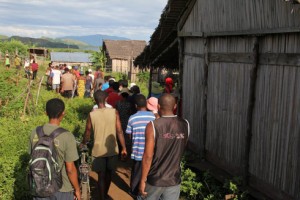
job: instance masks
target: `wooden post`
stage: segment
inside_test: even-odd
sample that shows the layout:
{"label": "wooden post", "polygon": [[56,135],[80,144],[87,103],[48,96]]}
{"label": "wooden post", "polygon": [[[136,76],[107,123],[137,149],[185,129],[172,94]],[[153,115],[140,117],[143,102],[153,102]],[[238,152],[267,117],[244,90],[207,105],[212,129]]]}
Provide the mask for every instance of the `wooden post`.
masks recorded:
{"label": "wooden post", "polygon": [[44,78],[44,77],[43,75],[40,81],[37,94],[36,102],[35,106],[36,105],[38,104],[38,100],[40,92],[42,82]]}
{"label": "wooden post", "polygon": [[177,114],[180,116],[182,116],[183,112],[182,111],[182,106],[183,84],[183,75],[184,57],[184,38],[178,38],[178,42],[179,60],[179,81],[178,85],[179,91],[179,96],[177,104],[178,109],[177,110]]}
{"label": "wooden post", "polygon": [[148,85],[148,98],[152,97],[151,96],[152,88],[152,82],[153,72],[153,68],[154,67],[150,66],[150,73]]}
{"label": "wooden post", "polygon": [[203,105],[203,126],[202,130],[203,134],[203,146],[202,157],[205,158],[206,154],[205,146],[206,146],[207,127],[207,111],[208,107],[207,102],[208,82],[208,76],[209,58],[209,38],[206,38],[204,44],[204,72],[203,87],[204,89],[203,96],[204,94]]}
{"label": "wooden post", "polygon": [[247,113],[247,119],[246,136],[245,140],[246,140],[245,152],[245,156],[243,165],[244,169],[243,176],[243,183],[246,187],[249,181],[249,166],[250,152],[252,133],[253,114],[255,103],[255,96],[256,88],[257,76],[259,65],[259,39],[256,35],[253,39],[253,67],[250,73],[250,91],[248,103]]}

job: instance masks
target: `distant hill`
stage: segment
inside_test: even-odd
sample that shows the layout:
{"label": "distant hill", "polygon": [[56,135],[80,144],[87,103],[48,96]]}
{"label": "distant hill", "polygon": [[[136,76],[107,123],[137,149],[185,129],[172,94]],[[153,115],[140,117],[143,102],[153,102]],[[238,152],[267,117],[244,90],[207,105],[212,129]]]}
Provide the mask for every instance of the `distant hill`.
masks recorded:
{"label": "distant hill", "polygon": [[123,37],[113,36],[97,34],[96,35],[78,36],[68,36],[57,38],[60,39],[68,39],[80,41],[90,45],[91,46],[102,46],[103,40],[128,40],[130,39]]}
{"label": "distant hill", "polygon": [[78,49],[80,48],[76,45],[72,44],[67,44],[62,42],[58,42],[52,39],[46,38],[33,38],[27,37],[14,36],[1,40],[16,40],[20,41],[25,44],[32,45],[33,45],[36,47],[54,48],[67,48]]}
{"label": "distant hill", "polygon": [[0,34],[0,39],[7,39],[8,37],[9,36],[1,35]]}

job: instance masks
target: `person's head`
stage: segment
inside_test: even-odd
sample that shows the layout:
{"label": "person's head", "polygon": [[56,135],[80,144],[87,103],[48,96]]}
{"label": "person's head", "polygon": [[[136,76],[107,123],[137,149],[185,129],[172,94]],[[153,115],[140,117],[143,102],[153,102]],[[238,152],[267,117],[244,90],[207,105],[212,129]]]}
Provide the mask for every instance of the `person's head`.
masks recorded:
{"label": "person's head", "polygon": [[130,89],[133,94],[139,94],[140,92],[140,88],[136,85],[135,85],[130,88],[132,89]]}
{"label": "person's head", "polygon": [[36,63],[35,59],[33,59],[33,63]]}
{"label": "person's head", "polygon": [[89,71],[85,71],[85,75],[88,76],[89,75]]}
{"label": "person's head", "polygon": [[113,87],[114,81],[115,80],[109,80],[108,83],[109,83],[109,87]]}
{"label": "person's head", "polygon": [[170,94],[166,93],[164,94],[159,98],[158,103],[158,110],[162,115],[165,114],[170,114],[172,113],[173,115],[173,112],[177,105],[176,106],[176,101],[174,96]]}
{"label": "person's head", "polygon": [[105,104],[106,100],[108,96],[109,95],[105,92],[100,90],[97,90],[94,94],[94,100],[95,100],[97,105],[104,104]]}
{"label": "person's head", "polygon": [[128,87],[128,80],[120,80],[119,83],[121,87],[126,88]]}
{"label": "person's head", "polygon": [[118,82],[114,82],[112,85],[113,90],[115,91],[119,91],[119,83]]}
{"label": "person's head", "polygon": [[65,106],[64,102],[61,99],[55,98],[51,99],[46,103],[46,112],[49,119],[57,119],[61,118],[64,114]]}
{"label": "person's head", "polygon": [[145,96],[141,94],[137,95],[136,95],[135,99],[135,103],[138,110],[142,108],[146,108],[147,102]]}
{"label": "person's head", "polygon": [[69,68],[65,67],[67,68],[64,69],[67,74],[69,72]]}
{"label": "person's head", "polygon": [[109,76],[104,76],[104,81],[107,82],[108,82],[111,77],[112,76],[107,75]]}
{"label": "person's head", "polygon": [[16,58],[19,56],[16,54],[15,57]]}
{"label": "person's head", "polygon": [[154,97],[150,97],[147,101],[147,109],[154,112],[155,113],[157,113],[158,107],[157,109],[158,103],[158,99]]}
{"label": "person's head", "polygon": [[88,70],[89,74],[92,74],[92,69],[90,69]]}
{"label": "person's head", "polygon": [[122,92],[120,95],[122,96],[124,100],[128,98],[129,96],[130,95],[126,92]]}

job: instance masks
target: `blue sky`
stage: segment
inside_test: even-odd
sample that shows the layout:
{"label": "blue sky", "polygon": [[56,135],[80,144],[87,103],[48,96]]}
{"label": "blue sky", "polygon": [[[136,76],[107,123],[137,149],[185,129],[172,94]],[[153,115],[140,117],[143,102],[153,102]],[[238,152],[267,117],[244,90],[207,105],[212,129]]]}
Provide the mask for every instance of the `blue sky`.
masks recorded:
{"label": "blue sky", "polygon": [[56,37],[73,35],[80,36],[85,35],[102,34],[126,37],[132,39],[136,39],[149,41],[151,35],[158,24],[160,16],[168,0],[0,0],[0,34],[10,36],[15,35],[31,37],[40,37],[42,36],[56,38]]}

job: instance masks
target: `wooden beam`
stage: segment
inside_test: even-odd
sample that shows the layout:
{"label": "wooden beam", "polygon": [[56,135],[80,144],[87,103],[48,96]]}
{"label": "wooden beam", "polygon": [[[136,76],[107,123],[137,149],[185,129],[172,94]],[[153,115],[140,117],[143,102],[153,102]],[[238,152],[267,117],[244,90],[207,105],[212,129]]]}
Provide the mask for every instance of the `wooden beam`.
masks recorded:
{"label": "wooden beam", "polygon": [[174,45],[178,43],[178,38],[176,38],[172,43],[159,54],[149,65],[152,66],[153,65],[158,61],[159,61],[160,58],[171,49]]}
{"label": "wooden beam", "polygon": [[198,37],[202,38],[209,37],[215,37],[232,36],[236,36],[255,35],[261,35],[274,34],[293,33],[299,33],[300,31],[300,27],[295,27],[293,28],[287,28],[269,29],[265,29],[249,30],[233,31],[229,31],[209,32],[192,32],[178,31],[178,36],[181,37]]}
{"label": "wooden beam", "polygon": [[[298,53],[260,53],[258,57],[259,57],[258,62],[261,65],[274,65],[293,66],[300,67],[300,54]],[[209,62],[217,62],[232,63],[236,63],[253,64],[255,57],[253,53],[209,53],[208,58]],[[205,58],[205,54],[190,53],[184,53],[184,55],[194,57],[198,57],[203,59]]]}
{"label": "wooden beam", "polygon": [[180,19],[177,26],[179,31],[180,30],[181,30],[186,22],[195,5],[195,3],[198,1],[196,0],[190,0],[187,4],[187,6],[185,10],[180,18]]}

